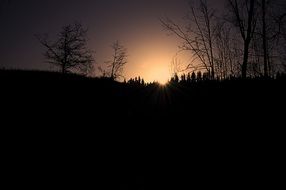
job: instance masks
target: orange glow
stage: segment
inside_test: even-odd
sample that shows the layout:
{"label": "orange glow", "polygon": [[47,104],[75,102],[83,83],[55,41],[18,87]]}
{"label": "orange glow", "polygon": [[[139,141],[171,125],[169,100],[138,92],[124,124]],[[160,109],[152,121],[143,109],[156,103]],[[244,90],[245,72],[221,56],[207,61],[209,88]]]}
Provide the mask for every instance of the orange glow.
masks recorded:
{"label": "orange glow", "polygon": [[[126,65],[125,75],[127,79],[134,78],[139,76],[144,79],[145,82],[157,82],[164,85],[170,80],[171,76],[170,68],[170,64],[174,56],[178,50],[177,40],[168,36],[162,32],[161,26],[157,24],[153,27],[146,27],[147,31],[143,31],[143,34],[137,37],[138,41],[133,41],[128,44],[128,52],[130,56],[128,58],[128,65]],[[148,33],[147,29],[154,31]]]}
{"label": "orange glow", "polygon": [[151,70],[148,74],[145,74],[150,76],[150,78],[153,78],[155,82],[157,82],[161,84],[162,85],[164,85],[168,83],[170,76],[168,69],[168,67],[166,70],[166,66],[164,67],[156,66],[158,67],[152,68],[152,72]]}
{"label": "orange glow", "polygon": [[143,61],[142,62],[144,66],[144,71],[143,69],[142,74],[146,79],[147,81],[152,82],[157,82],[163,85],[165,85],[168,81],[170,77],[169,66],[169,61],[170,63],[169,56],[164,55],[151,55]]}
{"label": "orange glow", "polygon": [[[170,63],[174,54],[175,51],[171,51],[166,48],[163,44],[162,47],[154,47],[148,49],[146,48],[137,51],[131,54],[135,56],[130,57],[130,64],[128,64],[126,72],[127,78],[133,78],[139,76],[142,78],[144,78],[145,82],[157,82],[161,84],[161,85],[165,85],[169,81],[171,77],[170,70]],[[161,45],[159,42],[158,45]]]}

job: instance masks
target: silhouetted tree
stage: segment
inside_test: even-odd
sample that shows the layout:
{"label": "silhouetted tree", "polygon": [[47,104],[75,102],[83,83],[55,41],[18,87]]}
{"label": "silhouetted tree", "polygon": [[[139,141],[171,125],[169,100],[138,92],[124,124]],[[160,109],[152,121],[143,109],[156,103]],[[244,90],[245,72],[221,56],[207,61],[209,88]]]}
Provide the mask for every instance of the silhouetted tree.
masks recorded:
{"label": "silhouetted tree", "polygon": [[134,80],[132,78],[128,80],[128,84],[133,84],[134,82]]}
{"label": "silhouetted tree", "polygon": [[179,77],[177,73],[175,73],[174,78],[174,82],[177,83],[179,82]]}
{"label": "silhouetted tree", "polygon": [[268,57],[269,55],[268,53],[267,42],[266,23],[266,0],[261,0],[262,16],[262,32],[263,44],[264,64],[264,76],[267,77],[268,77],[269,73],[269,68],[268,59],[269,61]]}
{"label": "silhouetted tree", "polygon": [[196,77],[197,79],[196,75],[195,71],[194,73],[193,71],[191,76],[192,82],[196,82]]}
{"label": "silhouetted tree", "polygon": [[239,63],[240,55],[238,44],[235,33],[229,23],[222,20],[223,21],[217,22],[215,37],[216,53],[215,61],[216,63],[216,73],[217,77],[224,79],[228,78],[229,75],[235,76],[239,75],[240,71],[241,71]]}
{"label": "silhouetted tree", "polygon": [[273,63],[273,59],[275,55],[279,50],[279,46],[284,43],[281,37],[283,25],[285,25],[286,13],[286,9],[285,5],[283,6],[279,0],[273,1],[275,0],[259,0],[260,11],[260,15],[259,30],[256,31],[257,35],[261,36],[262,45],[261,46],[263,50],[263,71],[265,77],[272,76],[276,73],[275,69],[276,69]]}
{"label": "silhouetted tree", "polygon": [[92,53],[94,52],[87,48],[87,29],[83,28],[83,26],[79,23],[73,23],[75,24],[68,25],[63,27],[61,32],[60,32],[56,41],[52,42],[48,40],[48,36],[42,36],[38,35],[36,36],[41,44],[47,49],[44,55],[49,63],[58,67],[59,67],[62,73],[73,72],[71,71],[83,73],[87,75],[93,70],[93,63],[94,61]]}
{"label": "silhouetted tree", "polygon": [[143,88],[146,84],[144,80],[144,78],[143,80],[140,76],[138,77],[133,78],[135,79],[132,78],[128,80],[128,84],[129,84],[136,87],[142,87],[143,85]]}
{"label": "silhouetted tree", "polygon": [[181,82],[185,83],[186,81],[186,76],[187,75],[183,74],[181,76]]}
{"label": "silhouetted tree", "polygon": [[145,81],[146,80],[142,79],[141,84],[145,86]]}
{"label": "silhouetted tree", "polygon": [[286,72],[286,26],[284,25],[282,30],[283,32],[282,31],[282,36],[283,36],[281,40],[282,40],[282,46],[279,52],[281,52],[282,56],[282,61],[283,71]]}
{"label": "silhouetted tree", "polygon": [[197,74],[197,81],[202,81],[202,72],[200,70]]}
{"label": "silhouetted tree", "polygon": [[210,74],[208,72],[204,72],[203,75],[203,80],[206,81],[210,79]]}
{"label": "silhouetted tree", "polygon": [[192,63],[187,66],[187,69],[201,70],[204,69],[211,73],[211,77],[214,78],[215,76],[215,69],[214,46],[215,20],[214,10],[209,7],[206,0],[199,0],[198,6],[195,6],[194,1],[190,1],[190,15],[186,18],[188,18],[188,22],[187,26],[182,27],[170,19],[169,18],[161,19],[161,23],[165,29],[175,35],[182,40],[183,40],[183,44],[180,48],[183,50],[187,50],[192,52],[194,56],[200,61],[201,65],[193,65]]}
{"label": "silhouetted tree", "polygon": [[177,73],[176,72],[173,76],[173,78],[172,76],[170,82],[173,83],[179,83],[180,81],[179,77]]}
{"label": "silhouetted tree", "polygon": [[191,83],[192,82],[191,75],[192,74],[188,73],[187,78],[187,83]]}
{"label": "silhouetted tree", "polygon": [[119,79],[117,78],[123,77],[122,72],[123,74],[124,67],[127,63],[127,59],[128,55],[127,54],[127,50],[124,46],[119,43],[119,41],[115,41],[117,42],[114,42],[112,46],[111,46],[113,50],[113,56],[112,60],[110,60],[106,62],[110,71],[110,78],[114,80]]}
{"label": "silhouetted tree", "polygon": [[256,17],[256,4],[257,4],[255,0],[247,0],[243,1],[239,0],[228,0],[228,2],[232,16],[233,20],[231,20],[235,27],[239,29],[241,37],[243,41],[244,50],[243,51],[243,60],[241,68],[241,72],[242,78],[246,78],[247,76],[247,72],[249,57],[249,51],[251,42],[253,38],[256,27],[257,18]]}

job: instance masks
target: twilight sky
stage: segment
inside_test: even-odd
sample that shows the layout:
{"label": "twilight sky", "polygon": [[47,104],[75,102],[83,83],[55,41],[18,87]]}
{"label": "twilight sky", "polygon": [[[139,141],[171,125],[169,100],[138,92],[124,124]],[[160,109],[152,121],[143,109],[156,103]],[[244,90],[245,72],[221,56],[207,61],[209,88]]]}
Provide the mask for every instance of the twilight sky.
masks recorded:
{"label": "twilight sky", "polygon": [[[42,55],[44,50],[35,38],[33,34],[46,34],[55,35],[60,31],[62,26],[78,21],[89,28],[89,47],[96,51],[95,59],[98,65],[102,64],[111,57],[110,46],[117,39],[128,48],[129,62],[125,69],[125,74],[126,78],[141,76],[147,81],[161,80],[170,76],[169,66],[172,58],[177,52],[179,43],[175,38],[166,35],[161,26],[158,18],[164,16],[168,16],[172,18],[179,19],[185,15],[187,4],[186,0],[1,0],[0,17],[0,67],[28,69],[42,69],[49,70],[50,66],[45,61]],[[223,0],[213,0],[209,2],[220,2]],[[189,61],[186,59],[181,62]]]}

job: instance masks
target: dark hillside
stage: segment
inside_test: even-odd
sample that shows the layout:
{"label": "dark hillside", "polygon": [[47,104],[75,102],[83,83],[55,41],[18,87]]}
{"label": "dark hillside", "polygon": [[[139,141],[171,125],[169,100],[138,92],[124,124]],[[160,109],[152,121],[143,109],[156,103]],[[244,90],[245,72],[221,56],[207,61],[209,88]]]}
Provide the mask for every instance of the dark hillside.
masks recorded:
{"label": "dark hillside", "polygon": [[277,121],[285,106],[285,78],[273,79],[253,79],[243,80],[237,79],[221,81],[202,81],[190,83],[170,83],[164,86],[158,84],[140,85],[134,85],[115,82],[108,79],[88,78],[72,74],[64,76],[58,73],[27,71],[0,71],[1,99],[10,116],[21,116],[31,112],[31,116],[36,116],[48,122],[57,119],[63,122],[69,122],[69,118],[82,124],[86,122],[97,121],[101,121],[107,125],[114,121],[120,123],[128,124],[131,120],[145,122],[157,120],[168,123],[167,121],[180,122],[205,122],[213,118],[213,124],[237,122],[236,124],[254,121],[256,117],[258,123],[263,118],[266,122],[274,113]]}
{"label": "dark hillside", "polygon": [[[7,162],[14,164],[10,167],[36,173],[46,171],[49,177],[44,179],[36,175],[30,174],[42,184],[46,183],[53,186],[47,179],[54,182],[60,179],[70,185],[76,187],[92,186],[96,188],[107,189],[137,190],[148,189],[167,189],[182,188],[189,185],[189,180],[181,173],[189,169],[199,172],[192,179],[202,180],[198,175],[203,175],[204,169],[223,170],[215,165],[226,166],[239,158],[239,153],[247,151],[249,156],[260,152],[271,151],[276,154],[280,148],[285,122],[285,79],[263,79],[216,81],[204,81],[193,83],[173,83],[163,86],[156,84],[144,85],[134,85],[119,83],[106,79],[96,79],[73,75],[62,75],[57,73],[21,71],[0,71],[1,98],[1,127],[6,133]],[[232,169],[238,172],[243,170],[246,166],[243,160],[240,164],[232,165]],[[260,158],[251,166],[260,171],[259,166],[264,160]],[[233,178],[223,175],[225,179],[230,180],[234,183],[238,182],[240,178]],[[214,155],[228,155],[229,159],[222,159]],[[144,182],[136,177],[141,175],[145,176]],[[217,183],[225,181],[214,180],[210,183]],[[22,172],[18,175],[27,175]],[[48,173],[53,173],[51,178]],[[277,158],[283,158],[277,154]]]}

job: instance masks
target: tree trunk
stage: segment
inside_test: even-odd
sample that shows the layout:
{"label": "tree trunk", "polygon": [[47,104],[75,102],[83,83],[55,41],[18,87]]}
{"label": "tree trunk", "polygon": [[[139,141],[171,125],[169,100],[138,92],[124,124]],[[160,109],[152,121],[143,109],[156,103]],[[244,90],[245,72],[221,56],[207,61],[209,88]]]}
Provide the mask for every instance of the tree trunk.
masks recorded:
{"label": "tree trunk", "polygon": [[112,80],[115,80],[115,75],[114,77],[115,74],[114,73],[115,65],[115,61],[112,66],[111,77]]}
{"label": "tree trunk", "polygon": [[262,21],[263,27],[262,25],[263,29],[263,43],[264,59],[264,77],[268,77],[269,75],[268,59],[267,42],[266,25],[266,1],[264,0],[262,0]]}
{"label": "tree trunk", "polygon": [[65,74],[66,72],[65,64],[63,64],[62,67],[62,74]]}
{"label": "tree trunk", "polygon": [[245,79],[247,78],[248,58],[249,60],[249,49],[252,38],[253,32],[253,27],[256,27],[251,25],[253,25],[254,13],[254,0],[251,0],[250,3],[250,8],[248,14],[248,19],[247,34],[245,39],[244,40],[244,57],[242,67],[242,78]]}
{"label": "tree trunk", "polygon": [[247,69],[248,65],[249,51],[249,44],[250,44],[249,42],[245,42],[244,49],[244,54],[242,68],[242,77],[243,79],[247,78]]}
{"label": "tree trunk", "polygon": [[212,66],[211,73],[211,79],[214,80],[215,78],[215,72],[213,67]]}

